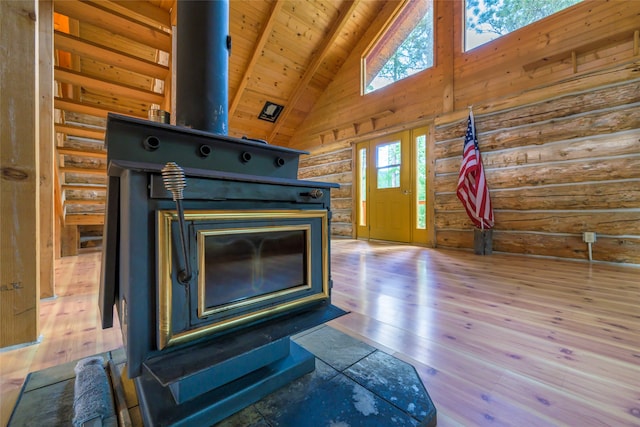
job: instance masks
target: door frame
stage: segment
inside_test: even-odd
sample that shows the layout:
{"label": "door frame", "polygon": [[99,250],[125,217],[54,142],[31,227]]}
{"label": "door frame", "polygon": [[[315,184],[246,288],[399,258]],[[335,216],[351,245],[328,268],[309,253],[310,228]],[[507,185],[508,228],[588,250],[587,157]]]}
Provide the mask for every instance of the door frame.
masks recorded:
{"label": "door frame", "polygon": [[[432,126],[425,125],[408,130],[410,142],[409,156],[410,196],[410,243],[419,245],[434,246],[434,211],[433,207],[434,195],[432,190],[434,175]],[[354,232],[356,239],[370,239],[370,225],[369,210],[365,206],[364,225],[361,220],[361,183],[362,167],[361,150],[366,149],[366,174],[365,201],[370,202],[370,187],[372,182],[371,175],[375,169],[375,160],[371,147],[382,138],[391,137],[399,132],[390,132],[386,135],[358,142],[354,146],[353,155],[354,159],[353,186]],[[417,138],[424,135],[425,141],[424,149],[425,161],[426,204],[425,211],[425,228],[421,229],[417,228],[418,203],[417,178],[418,174],[416,162],[418,158]]]}

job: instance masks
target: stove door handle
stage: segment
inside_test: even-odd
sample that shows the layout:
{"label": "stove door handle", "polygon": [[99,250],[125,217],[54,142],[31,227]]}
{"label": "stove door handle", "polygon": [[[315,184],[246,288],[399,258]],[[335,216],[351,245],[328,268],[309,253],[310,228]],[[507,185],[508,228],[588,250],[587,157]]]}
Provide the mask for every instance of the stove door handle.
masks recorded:
{"label": "stove door handle", "polygon": [[314,199],[318,199],[323,197],[324,193],[321,189],[314,189],[308,192],[302,193],[301,194],[301,195],[306,197],[310,197]]}
{"label": "stove door handle", "polygon": [[181,267],[178,273],[178,281],[184,285],[188,284],[192,277],[186,240],[184,211],[182,203],[183,195],[183,190],[186,185],[186,180],[184,170],[174,162],[168,162],[161,171],[164,185],[167,190],[171,192],[176,205],[182,258],[179,262]]}

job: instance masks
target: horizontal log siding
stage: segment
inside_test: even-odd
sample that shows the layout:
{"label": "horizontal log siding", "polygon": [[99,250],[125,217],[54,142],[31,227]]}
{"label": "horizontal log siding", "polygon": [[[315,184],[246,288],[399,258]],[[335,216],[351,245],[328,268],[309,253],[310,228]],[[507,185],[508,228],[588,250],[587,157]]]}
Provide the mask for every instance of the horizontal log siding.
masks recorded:
{"label": "horizontal log siding", "polygon": [[[362,39],[294,135],[291,146],[313,152],[301,173],[325,181],[341,182],[342,188],[331,194],[342,211],[352,205],[352,172],[347,170],[349,159],[350,150],[340,151],[348,145],[419,126],[430,126],[428,198],[437,247],[473,248],[473,234],[455,194],[468,106],[473,105],[483,156],[496,213],[494,251],[580,259],[587,259],[587,245],[582,242],[582,231],[596,231],[598,241],[592,246],[595,260],[640,264],[640,212],[640,62],[634,40],[640,14],[640,2],[588,1],[580,4],[465,53],[461,51],[464,2],[434,1],[436,54],[435,66],[363,97],[360,93],[361,56],[393,11],[391,6],[383,8]],[[352,224],[340,223],[341,232],[349,236],[353,231]]]}
{"label": "horizontal log siding", "polygon": [[[494,251],[583,259],[588,259],[588,247],[582,240],[582,232],[589,231],[597,232],[597,241],[593,245],[593,260],[640,264],[640,78],[541,101],[475,116],[478,137],[495,213],[493,244]],[[473,244],[472,225],[455,195],[466,119],[454,114],[455,121],[448,123],[442,117],[435,126],[435,223],[437,246],[469,249]]]}
{"label": "horizontal log siding", "polygon": [[349,144],[336,144],[332,146],[312,151],[309,155],[301,157],[298,175],[299,179],[324,182],[331,182],[340,184],[340,189],[331,189],[331,209],[332,213],[331,226],[331,235],[335,237],[353,237],[353,203],[352,180],[353,172],[352,149]]}

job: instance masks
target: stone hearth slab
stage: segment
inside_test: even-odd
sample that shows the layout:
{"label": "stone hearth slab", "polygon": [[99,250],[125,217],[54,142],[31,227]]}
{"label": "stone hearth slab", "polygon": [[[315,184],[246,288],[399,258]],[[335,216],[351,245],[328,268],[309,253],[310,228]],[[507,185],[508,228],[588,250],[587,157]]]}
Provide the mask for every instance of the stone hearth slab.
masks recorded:
{"label": "stone hearth slab", "polygon": [[375,348],[345,334],[340,332],[333,328],[322,325],[315,328],[292,337],[294,341],[312,353],[319,359],[330,365],[336,370],[341,371],[354,364],[375,351]]}
{"label": "stone hearth slab", "polygon": [[367,426],[436,426],[436,410],[415,369],[410,365],[330,327],[323,325],[294,337],[293,340],[316,356],[316,370],[291,383],[216,425],[216,427],[275,426],[344,427]]}
{"label": "stone hearth slab", "polygon": [[[415,369],[410,365],[328,326],[322,325],[292,337],[293,341],[305,348],[316,356],[314,371],[295,380],[235,414],[218,423],[215,427],[299,427],[414,426],[427,427],[436,426],[436,410]],[[69,426],[73,415],[72,406],[73,392],[69,388],[73,380],[75,362],[29,374],[8,427],[22,426],[24,420],[29,419],[30,425]],[[122,350],[105,354],[104,358],[112,358],[117,364],[121,358]],[[140,417],[135,415],[138,407],[130,407],[135,427],[140,426]],[[52,411],[62,417],[53,423]],[[48,407],[45,412],[41,406],[45,401]],[[39,420],[40,414],[47,417]],[[42,381],[50,377],[50,382]]]}

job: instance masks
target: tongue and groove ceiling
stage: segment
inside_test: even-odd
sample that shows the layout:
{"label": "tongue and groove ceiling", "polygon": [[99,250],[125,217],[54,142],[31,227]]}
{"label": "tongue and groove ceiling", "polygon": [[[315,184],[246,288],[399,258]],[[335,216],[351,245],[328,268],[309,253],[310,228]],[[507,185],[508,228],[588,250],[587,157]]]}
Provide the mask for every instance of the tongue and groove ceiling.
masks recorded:
{"label": "tongue and groove ceiling", "polygon": [[[148,110],[156,108],[171,110],[171,79],[172,31],[176,21],[175,0],[154,0],[146,1],[124,0],[95,1],[55,0],[54,5],[54,44],[56,95],[54,102],[58,174],[57,210],[64,224],[86,227],[86,233],[91,235],[91,228],[103,224],[106,181],[106,155],[103,143],[106,114],[110,111],[148,119]],[[229,135],[263,139],[275,145],[292,145],[292,136],[341,67],[385,2],[368,0],[344,1],[285,1],[231,0],[229,23],[232,47],[229,63]],[[284,109],[275,123],[257,119],[266,101],[282,105]]]}

